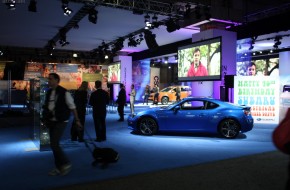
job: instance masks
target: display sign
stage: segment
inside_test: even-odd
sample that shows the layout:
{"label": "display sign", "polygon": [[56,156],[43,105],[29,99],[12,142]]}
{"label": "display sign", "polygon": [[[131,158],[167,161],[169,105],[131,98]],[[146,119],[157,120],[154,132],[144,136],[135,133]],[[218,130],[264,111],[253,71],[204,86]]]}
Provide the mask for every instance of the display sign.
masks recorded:
{"label": "display sign", "polygon": [[236,76],[234,79],[234,103],[241,105],[246,105],[251,107],[251,113],[254,119],[254,123],[258,123],[277,124],[279,121],[279,77],[263,76],[264,77],[254,76]]}
{"label": "display sign", "polygon": [[103,75],[101,74],[95,74],[87,73],[83,73],[82,79],[83,81],[92,82],[96,82],[94,81],[98,80],[102,81]]}

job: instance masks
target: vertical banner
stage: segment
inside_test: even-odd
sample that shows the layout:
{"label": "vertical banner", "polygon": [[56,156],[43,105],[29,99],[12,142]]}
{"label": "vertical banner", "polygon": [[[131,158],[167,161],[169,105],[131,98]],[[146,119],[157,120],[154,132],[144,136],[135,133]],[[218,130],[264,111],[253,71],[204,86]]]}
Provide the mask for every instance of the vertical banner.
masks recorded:
{"label": "vertical banner", "polygon": [[153,88],[156,83],[159,87],[160,79],[160,68],[151,67],[150,70],[151,68],[150,75],[150,85],[151,89]]}
{"label": "vertical banner", "polygon": [[263,76],[236,76],[234,79],[234,103],[241,105],[246,105],[251,107],[251,112],[255,123],[259,123],[276,124],[279,122],[279,77]]}

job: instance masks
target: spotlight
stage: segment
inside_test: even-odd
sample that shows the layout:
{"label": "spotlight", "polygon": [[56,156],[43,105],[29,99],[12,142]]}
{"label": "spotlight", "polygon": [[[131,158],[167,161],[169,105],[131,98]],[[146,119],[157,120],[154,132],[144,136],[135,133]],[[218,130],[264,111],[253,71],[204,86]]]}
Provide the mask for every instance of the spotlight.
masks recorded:
{"label": "spotlight", "polygon": [[157,43],[155,37],[156,39],[156,35],[154,34],[149,30],[145,30],[144,33],[144,38],[148,47],[151,51],[153,51],[158,50],[156,49],[160,46]]}
{"label": "spotlight", "polygon": [[9,10],[15,10],[16,8],[15,4],[16,6],[16,1],[14,0],[6,0],[8,1],[4,1],[6,5]]}
{"label": "spotlight", "polygon": [[66,32],[67,32],[65,28],[63,28],[59,30],[60,39],[59,42],[62,47],[67,45],[71,43],[67,42],[66,37]]}
{"label": "spotlight", "polygon": [[69,16],[73,11],[68,7],[68,0],[62,0],[62,8],[65,16]]}
{"label": "spotlight", "polygon": [[65,17],[66,16],[70,16],[70,15],[72,12],[72,10],[65,5],[62,5],[62,8],[64,12]]}
{"label": "spotlight", "polygon": [[180,26],[175,22],[177,21],[174,21],[171,17],[165,24],[167,28],[167,30],[170,34],[170,32],[174,32],[175,30],[179,30],[180,28]]}
{"label": "spotlight", "polygon": [[150,15],[149,17],[148,12],[144,17],[145,21],[143,22],[147,23],[145,22],[150,22]]}
{"label": "spotlight", "polygon": [[37,9],[36,4],[37,4],[36,0],[30,0],[29,6],[28,7],[28,11],[33,12],[37,12]]}
{"label": "spotlight", "polygon": [[273,47],[276,49],[278,49],[278,46],[281,45],[281,41],[279,41],[283,38],[280,36],[276,36],[274,40],[275,43],[274,43]]}
{"label": "spotlight", "polygon": [[96,24],[97,22],[97,17],[98,11],[93,8],[89,10],[88,20],[93,23]]}
{"label": "spotlight", "polygon": [[138,44],[136,40],[135,41],[135,36],[131,35],[130,37],[129,35],[128,42],[128,46],[131,47],[136,47]]}

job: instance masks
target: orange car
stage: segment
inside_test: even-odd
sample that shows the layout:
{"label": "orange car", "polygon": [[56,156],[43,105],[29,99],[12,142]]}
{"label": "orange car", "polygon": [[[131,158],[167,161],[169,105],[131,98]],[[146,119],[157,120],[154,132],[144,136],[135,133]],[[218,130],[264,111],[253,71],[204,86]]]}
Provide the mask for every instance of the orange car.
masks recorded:
{"label": "orange car", "polygon": [[[179,87],[180,87],[181,93],[181,99],[182,99],[191,95],[191,87],[187,86],[170,86],[165,88],[161,90],[160,89],[159,95],[158,102],[161,102],[163,104],[168,104],[168,102],[171,102],[176,101],[176,95],[175,97],[176,92],[176,88]],[[155,93],[151,93],[148,99],[151,100],[153,100],[154,96]]]}

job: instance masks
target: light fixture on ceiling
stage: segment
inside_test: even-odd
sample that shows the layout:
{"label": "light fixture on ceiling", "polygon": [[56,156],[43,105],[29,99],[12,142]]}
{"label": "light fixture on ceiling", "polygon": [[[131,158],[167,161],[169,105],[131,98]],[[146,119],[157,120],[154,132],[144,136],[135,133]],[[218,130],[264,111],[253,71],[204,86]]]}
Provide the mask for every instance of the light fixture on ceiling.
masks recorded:
{"label": "light fixture on ceiling", "polygon": [[65,28],[61,28],[63,29],[60,29],[59,33],[60,37],[59,42],[62,47],[70,44],[66,39],[66,34],[67,30]]}
{"label": "light fixture on ceiling", "polygon": [[130,35],[128,39],[128,46],[131,47],[137,47],[138,44],[136,40],[135,41],[135,36],[134,35]]}
{"label": "light fixture on ceiling", "polygon": [[257,36],[252,36],[254,37],[251,37],[250,45],[249,50],[250,50],[254,49],[254,45],[257,38]]}
{"label": "light fixture on ceiling", "polygon": [[278,49],[279,45],[281,45],[281,41],[279,41],[283,39],[282,38],[281,36],[277,36],[274,38],[274,42],[275,42],[273,46],[275,49]]}
{"label": "light fixture on ceiling", "polygon": [[159,27],[161,23],[159,21],[158,23],[158,18],[156,14],[154,14],[154,16],[152,18],[152,28],[158,28]]}
{"label": "light fixture on ceiling", "polygon": [[169,18],[169,20],[165,22],[165,24],[167,28],[166,28],[169,33],[173,32],[180,29],[180,27],[178,23],[177,25],[177,21],[172,19],[173,18]]}
{"label": "light fixture on ceiling", "polygon": [[152,51],[156,51],[159,46],[156,41],[156,35],[154,34],[149,30],[145,30],[144,33],[144,38],[146,42],[148,49]]}
{"label": "light fixture on ceiling", "polygon": [[28,7],[28,11],[33,12],[37,12],[37,9],[36,4],[37,4],[36,0],[30,0],[29,6]]}
{"label": "light fixture on ceiling", "polygon": [[8,1],[4,1],[6,5],[9,10],[15,10],[16,8],[16,1],[14,0],[6,0]]}
{"label": "light fixture on ceiling", "polygon": [[164,63],[167,64],[168,64],[168,57],[165,57],[164,59]]}
{"label": "light fixture on ceiling", "polygon": [[145,28],[146,30],[150,30],[152,26],[152,23],[150,21],[150,17],[148,13],[144,16]]}
{"label": "light fixture on ceiling", "polygon": [[93,8],[92,7],[89,11],[88,18],[88,20],[92,23],[96,24],[97,22],[97,17],[98,11]]}
{"label": "light fixture on ceiling", "polygon": [[65,16],[71,16],[69,15],[73,12],[68,6],[69,1],[67,0],[62,0],[62,8]]}

